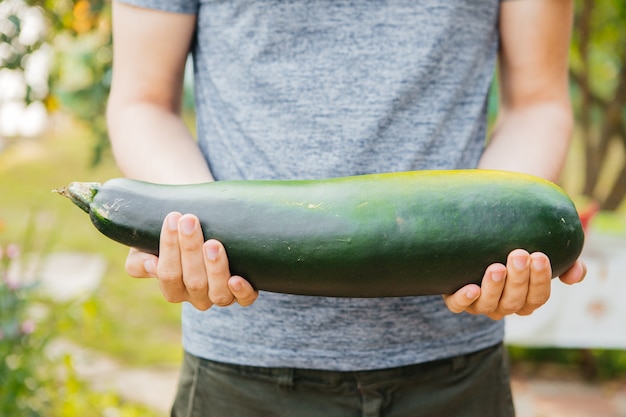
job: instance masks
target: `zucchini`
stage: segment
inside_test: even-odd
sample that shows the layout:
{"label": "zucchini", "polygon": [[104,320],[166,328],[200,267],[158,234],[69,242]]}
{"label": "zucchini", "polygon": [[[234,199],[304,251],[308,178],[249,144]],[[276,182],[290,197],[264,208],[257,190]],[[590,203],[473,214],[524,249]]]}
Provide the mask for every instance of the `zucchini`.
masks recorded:
{"label": "zucchini", "polygon": [[120,178],[102,183],[73,183],[59,191],[88,213],[96,228],[112,240],[158,255],[159,237],[164,217],[170,212],[193,213],[199,217],[206,238],[216,238],[224,244],[230,261],[231,272],[246,277],[256,289],[293,294],[352,297],[408,296],[451,293],[468,283],[480,283],[486,267],[495,262],[505,263],[508,253],[515,248],[544,252],[550,259],[555,278],[572,266],[583,249],[584,235],[576,208],[566,193],[553,183],[530,175],[488,170],[453,170],[449,171],[423,171],[365,175],[319,180],[257,180],[223,181],[190,185],[161,185]]}

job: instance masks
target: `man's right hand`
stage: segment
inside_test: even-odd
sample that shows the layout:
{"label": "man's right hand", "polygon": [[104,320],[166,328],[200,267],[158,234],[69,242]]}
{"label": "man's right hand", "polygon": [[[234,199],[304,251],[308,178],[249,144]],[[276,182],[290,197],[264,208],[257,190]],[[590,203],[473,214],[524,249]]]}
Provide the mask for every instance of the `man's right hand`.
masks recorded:
{"label": "man's right hand", "polygon": [[167,215],[162,226],[160,242],[159,257],[131,248],[126,261],[126,271],[132,276],[138,278],[152,277],[158,279],[161,291],[168,302],[177,303],[187,301],[200,310],[208,310],[212,305],[227,306],[236,302],[243,306],[248,306],[256,300],[258,293],[245,278],[231,275],[227,256],[222,243],[211,238],[205,242],[198,218],[193,215],[174,212]]}

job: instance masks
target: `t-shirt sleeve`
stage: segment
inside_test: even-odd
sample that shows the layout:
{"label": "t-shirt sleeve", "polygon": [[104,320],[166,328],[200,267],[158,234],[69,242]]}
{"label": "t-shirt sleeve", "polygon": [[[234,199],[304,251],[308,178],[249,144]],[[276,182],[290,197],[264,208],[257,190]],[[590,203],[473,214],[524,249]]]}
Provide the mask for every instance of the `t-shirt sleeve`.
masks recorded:
{"label": "t-shirt sleeve", "polygon": [[139,7],[153,9],[168,12],[190,14],[197,14],[198,8],[199,0],[116,0],[122,3]]}

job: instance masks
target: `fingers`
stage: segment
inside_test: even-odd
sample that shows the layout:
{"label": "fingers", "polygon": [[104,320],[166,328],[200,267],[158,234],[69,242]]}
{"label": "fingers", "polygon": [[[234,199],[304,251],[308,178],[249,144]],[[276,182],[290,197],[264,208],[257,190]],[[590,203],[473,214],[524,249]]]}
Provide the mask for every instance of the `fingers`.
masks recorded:
{"label": "fingers", "polygon": [[160,238],[159,259],[157,265],[157,275],[161,289],[161,291],[168,302],[177,303],[188,300],[186,289],[182,279],[182,266],[179,243],[178,223],[182,216],[180,213],[175,212],[167,215],[163,223]]}
{"label": "fingers", "polygon": [[209,287],[208,293],[209,297],[216,305],[223,306],[227,306],[231,304],[235,301],[235,297],[228,286],[228,281],[230,278],[230,271],[228,261],[222,244],[216,240],[212,239],[204,242],[204,261]]}
{"label": "fingers", "polygon": [[[550,296],[552,271],[549,260],[545,254],[539,252],[531,254],[518,248],[508,255],[506,266],[501,264],[493,264],[488,267],[483,277],[480,288],[476,290],[475,286],[467,286],[449,296],[444,296],[445,303],[451,311],[457,313],[463,311],[473,314],[483,314],[497,321],[507,315],[513,314],[526,315],[530,314],[546,302]],[[575,265],[571,274],[577,278],[584,276],[584,265],[578,269]]]}
{"label": "fingers", "polygon": [[242,305],[248,305],[255,301],[258,294],[246,280],[240,277],[231,277],[228,260],[224,247],[219,241],[211,239],[205,242],[201,226],[197,216],[174,212],[167,215],[163,223],[160,240],[159,258],[134,250],[130,252],[127,261],[127,270],[133,271],[133,276],[153,276],[158,278],[161,290],[166,300],[175,303],[187,301],[200,310],[206,310],[213,305],[224,306],[237,302]]}
{"label": "fingers", "polygon": [[210,299],[209,289],[210,279],[207,279],[207,272],[205,268],[203,250],[204,238],[198,218],[193,215],[185,214],[178,219],[178,239],[180,251],[180,260],[182,276],[182,282],[187,293],[187,301],[191,302],[195,307],[201,310],[205,310],[211,307],[212,303]]}
{"label": "fingers", "polygon": [[214,304],[221,306],[227,306],[236,302],[243,306],[247,306],[251,304],[256,300],[258,293],[249,282],[239,276],[231,276],[228,260],[223,246],[218,240],[210,239],[204,243],[205,262],[205,266],[209,280],[209,297]]}
{"label": "fingers", "polygon": [[527,296],[529,290],[530,272],[530,257],[527,251],[518,249],[511,252],[507,259],[507,278],[496,312],[505,315],[512,314],[518,311],[525,305]]}
{"label": "fingers", "polygon": [[551,292],[552,272],[550,262],[547,256],[542,253],[534,253],[529,256],[529,277],[527,294],[525,304],[514,312],[519,315],[529,315],[547,302],[550,296]]}
{"label": "fingers", "polygon": [[258,297],[258,293],[247,280],[239,276],[233,276],[229,279],[228,284],[230,289],[234,295],[238,303],[242,306],[248,306],[252,304]]}
{"label": "fingers", "polygon": [[482,289],[477,285],[473,284],[470,284],[463,287],[452,294],[444,294],[443,297],[445,303],[449,310],[455,313],[460,313],[469,309],[479,297]]}
{"label": "fingers", "polygon": [[[507,280],[507,268],[501,264],[492,264],[487,269],[483,277],[481,284],[481,295],[472,306],[472,313],[479,314],[492,315],[492,318],[499,318],[498,308],[499,309],[501,299]],[[498,317],[493,317],[495,313]]]}

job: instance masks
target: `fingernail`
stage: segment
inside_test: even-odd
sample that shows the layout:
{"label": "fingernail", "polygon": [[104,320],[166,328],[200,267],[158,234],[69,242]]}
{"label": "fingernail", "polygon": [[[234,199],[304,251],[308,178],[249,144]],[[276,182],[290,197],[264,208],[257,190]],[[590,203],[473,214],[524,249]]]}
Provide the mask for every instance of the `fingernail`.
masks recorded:
{"label": "fingernail", "polygon": [[243,287],[242,283],[240,281],[236,280],[231,284],[231,289],[235,291],[241,291]]}
{"label": "fingernail", "polygon": [[179,223],[182,233],[186,235],[190,235],[194,232],[195,228],[195,220],[192,218],[188,217],[184,217],[180,219]]}
{"label": "fingernail", "polygon": [[513,265],[516,269],[521,270],[525,269],[527,265],[527,258],[523,256],[518,256],[520,257],[515,257],[512,259],[513,263]]}
{"label": "fingernail", "polygon": [[156,265],[153,259],[148,259],[144,261],[144,268],[147,273],[153,276],[156,274]]}
{"label": "fingernail", "polygon": [[208,260],[212,261],[216,260],[219,252],[219,247],[213,244],[209,244],[205,246],[205,253]]}
{"label": "fingernail", "polygon": [[170,214],[167,218],[167,226],[170,231],[176,231],[178,227],[178,219],[176,215]]}
{"label": "fingernail", "polygon": [[531,261],[531,265],[534,270],[542,270],[545,266],[545,262],[543,258],[539,258],[537,259],[532,259]]}
{"label": "fingernail", "polygon": [[492,281],[497,282],[501,282],[504,277],[504,271],[492,271],[491,273],[491,277]]}
{"label": "fingernail", "polygon": [[478,293],[478,289],[476,288],[468,288],[465,293],[466,297],[469,299],[473,299],[477,297]]}

